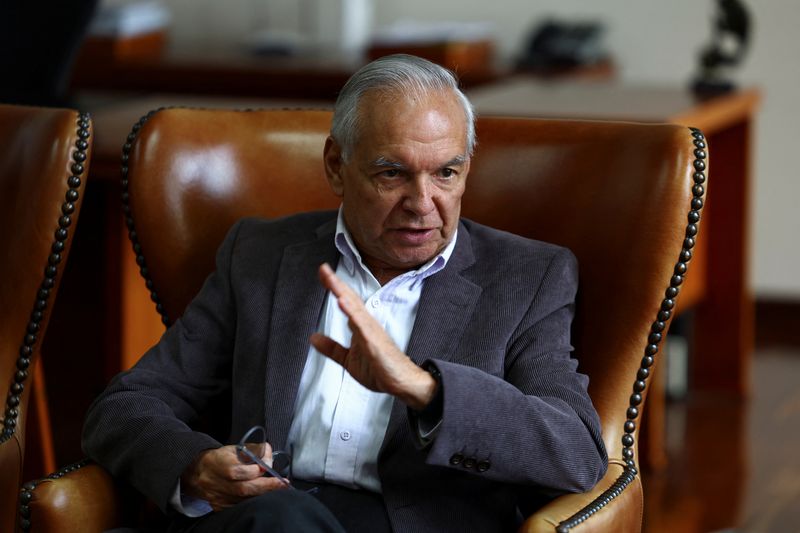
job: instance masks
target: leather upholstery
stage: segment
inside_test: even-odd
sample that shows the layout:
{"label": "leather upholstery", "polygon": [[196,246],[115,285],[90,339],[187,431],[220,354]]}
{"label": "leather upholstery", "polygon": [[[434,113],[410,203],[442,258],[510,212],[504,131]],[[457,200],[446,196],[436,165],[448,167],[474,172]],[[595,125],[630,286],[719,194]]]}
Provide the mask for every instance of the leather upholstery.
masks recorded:
{"label": "leather upholstery", "polygon": [[[532,516],[522,528],[526,531],[549,531],[596,499],[602,502],[574,531],[637,531],[641,528],[642,488],[635,467],[639,414],[629,408],[642,409],[652,360],[642,369],[643,356],[657,350],[661,337],[654,335],[654,324],[668,325],[674,298],[682,278],[673,277],[679,257],[681,276],[688,260],[686,245],[687,223],[698,220],[703,190],[696,172],[705,169],[706,159],[702,135],[682,126],[599,122],[493,118],[478,119],[478,146],[469,177],[462,214],[484,224],[572,248],[580,263],[580,284],[573,338],[581,371],[590,375],[590,391],[603,423],[603,436],[612,464],[605,479],[590,494],[561,497]],[[306,210],[336,207],[339,200],[329,192],[322,165],[322,147],[329,128],[330,113],[323,111],[266,111],[250,112],[171,109],[152,114],[138,124],[124,149],[125,210],[140,265],[166,323],[177,318],[213,266],[214,250],[236,218],[247,215],[276,216]],[[642,396],[632,403],[633,386]]]}
{"label": "leather upholstery", "polygon": [[[643,496],[641,479],[637,476],[633,482],[615,498],[613,504],[603,507],[589,519],[570,531],[585,533],[636,532],[642,530]],[[620,476],[624,475],[624,462],[611,459],[608,472],[593,490],[584,494],[574,494],[562,496],[531,516],[520,531],[526,533],[552,533],[561,522],[577,510],[589,506],[597,495],[609,489]]]}
{"label": "leather upholstery", "polygon": [[14,531],[25,447],[25,421],[34,366],[39,358],[39,352],[78,216],[90,151],[89,140],[90,123],[88,117],[71,110],[0,105],[0,197],[4,200],[0,213],[0,245],[4,258],[0,263],[0,385],[4,399],[0,443],[0,531]]}
{"label": "leather upholstery", "polygon": [[132,504],[142,505],[142,497],[131,497],[124,487],[115,485],[113,479],[100,466],[79,464],[53,474],[50,478],[38,481],[35,488],[35,498],[29,504],[32,516],[30,531],[97,532],[108,530],[132,520],[126,520],[126,512],[135,513]]}

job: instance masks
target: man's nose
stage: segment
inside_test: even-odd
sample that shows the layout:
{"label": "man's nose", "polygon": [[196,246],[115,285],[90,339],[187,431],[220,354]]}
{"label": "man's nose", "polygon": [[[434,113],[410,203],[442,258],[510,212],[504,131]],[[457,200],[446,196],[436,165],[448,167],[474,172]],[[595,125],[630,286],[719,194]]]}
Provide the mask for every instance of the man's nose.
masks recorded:
{"label": "man's nose", "polygon": [[427,215],[436,208],[433,200],[434,188],[429,176],[418,176],[409,182],[407,191],[404,198],[403,205],[404,208],[420,216]]}

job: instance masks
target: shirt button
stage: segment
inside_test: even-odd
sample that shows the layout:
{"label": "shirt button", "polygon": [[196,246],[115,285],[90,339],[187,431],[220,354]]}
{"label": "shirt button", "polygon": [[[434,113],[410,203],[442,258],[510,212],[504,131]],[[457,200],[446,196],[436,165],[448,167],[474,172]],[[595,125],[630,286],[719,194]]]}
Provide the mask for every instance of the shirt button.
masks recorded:
{"label": "shirt button", "polygon": [[351,433],[348,431],[343,431],[339,433],[340,438],[344,441],[346,441],[350,440],[351,436]]}
{"label": "shirt button", "polygon": [[374,308],[378,308],[381,304],[380,300],[378,299],[373,299],[371,302],[371,306]]}

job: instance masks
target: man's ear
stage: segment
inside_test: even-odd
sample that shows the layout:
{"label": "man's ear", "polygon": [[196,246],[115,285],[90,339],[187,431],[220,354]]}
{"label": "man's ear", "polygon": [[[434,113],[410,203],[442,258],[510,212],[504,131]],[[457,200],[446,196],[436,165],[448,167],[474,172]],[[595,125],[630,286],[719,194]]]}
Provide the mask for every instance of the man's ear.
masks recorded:
{"label": "man's ear", "polygon": [[341,172],[343,164],[341,151],[341,147],[330,135],[325,142],[323,158],[326,175],[331,189],[336,196],[342,197],[344,192],[343,180]]}

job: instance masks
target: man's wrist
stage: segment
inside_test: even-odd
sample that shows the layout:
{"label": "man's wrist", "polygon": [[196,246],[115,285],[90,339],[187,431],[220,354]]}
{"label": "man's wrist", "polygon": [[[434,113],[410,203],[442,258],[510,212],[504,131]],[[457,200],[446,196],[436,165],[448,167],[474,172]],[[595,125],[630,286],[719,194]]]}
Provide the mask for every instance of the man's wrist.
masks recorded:
{"label": "man's wrist", "polygon": [[409,407],[417,411],[421,411],[429,405],[436,395],[439,385],[438,381],[426,370],[415,365],[415,377],[406,394],[401,399]]}
{"label": "man's wrist", "polygon": [[191,496],[183,492],[180,477],[173,491],[170,501],[172,508],[179,513],[190,518],[199,517],[209,513],[213,510],[209,503],[205,500]]}
{"label": "man's wrist", "polygon": [[421,410],[417,410],[409,409],[409,416],[412,426],[420,444],[423,448],[429,446],[433,441],[442,423],[443,415],[443,392],[441,382],[441,374],[436,366],[428,360],[420,367],[430,374],[437,384],[434,396],[430,402]]}

